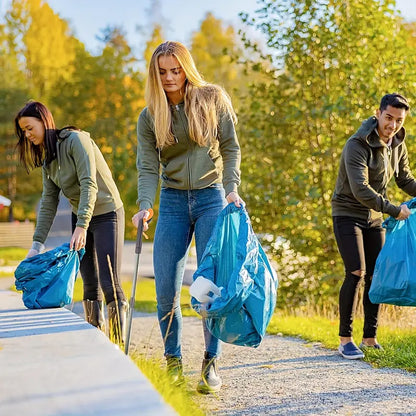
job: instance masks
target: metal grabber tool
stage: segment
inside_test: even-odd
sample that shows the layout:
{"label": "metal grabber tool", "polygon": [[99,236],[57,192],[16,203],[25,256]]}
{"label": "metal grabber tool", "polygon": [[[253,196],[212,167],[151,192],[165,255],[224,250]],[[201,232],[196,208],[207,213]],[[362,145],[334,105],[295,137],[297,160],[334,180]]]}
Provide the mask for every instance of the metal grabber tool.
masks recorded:
{"label": "metal grabber tool", "polygon": [[153,216],[153,209],[148,209],[150,216],[145,220],[143,219],[139,221],[137,232],[135,251],[136,257],[136,262],[133,280],[132,290],[131,297],[129,302],[129,306],[127,324],[127,330],[125,344],[125,354],[128,355],[129,346],[131,337],[132,319],[134,310],[135,302],[135,296],[138,277],[139,263],[140,256],[142,249],[142,240],[144,232],[143,231],[145,222],[149,223]]}

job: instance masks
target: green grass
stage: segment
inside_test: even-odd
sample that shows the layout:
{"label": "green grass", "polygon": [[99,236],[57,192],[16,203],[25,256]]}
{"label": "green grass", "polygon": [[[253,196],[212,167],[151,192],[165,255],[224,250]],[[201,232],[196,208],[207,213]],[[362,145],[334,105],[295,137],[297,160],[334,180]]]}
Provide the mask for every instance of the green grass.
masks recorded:
{"label": "green grass", "polygon": [[28,250],[26,249],[15,247],[1,247],[0,250],[0,266],[16,265],[25,258],[26,254],[27,254]]}
{"label": "green grass", "polygon": [[[29,250],[17,247],[0,247],[0,266],[12,266],[16,267],[25,257],[28,251]],[[7,278],[14,277],[14,272],[7,271],[3,270],[0,270],[0,278]]]}
{"label": "green grass", "polygon": [[[17,247],[0,247],[0,266],[11,266],[16,267],[25,257],[28,251],[29,250]],[[0,278],[7,278],[14,277],[14,272],[12,271],[0,270]]]}
{"label": "green grass", "polygon": [[150,359],[133,353],[131,357],[143,373],[162,396],[167,404],[168,403],[179,415],[189,416],[187,415],[199,416],[203,416],[207,413],[198,405],[197,400],[198,394],[194,391],[189,390],[186,382],[180,386],[173,386],[161,360]]}
{"label": "green grass", "polygon": [[[377,339],[385,350],[380,351],[368,349],[365,352],[365,360],[376,367],[390,367],[403,369],[409,371],[416,372],[416,328],[400,328],[396,322],[390,320],[384,323],[382,321],[378,331]],[[338,329],[338,320],[330,319],[318,316],[296,315],[277,312],[273,316],[269,326],[267,332],[271,334],[279,334],[301,338],[311,342],[319,342],[325,347],[331,349],[337,349],[339,344]],[[354,325],[357,333],[361,333],[363,323],[363,319],[354,319]],[[356,336],[355,342],[361,342],[360,338]]]}

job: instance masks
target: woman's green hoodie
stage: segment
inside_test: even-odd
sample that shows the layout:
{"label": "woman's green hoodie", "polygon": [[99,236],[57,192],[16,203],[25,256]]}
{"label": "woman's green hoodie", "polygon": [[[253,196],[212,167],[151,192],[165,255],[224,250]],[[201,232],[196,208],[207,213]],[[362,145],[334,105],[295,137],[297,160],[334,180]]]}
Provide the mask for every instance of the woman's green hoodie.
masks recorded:
{"label": "woman's green hoodie", "polygon": [[389,202],[386,196],[387,185],[393,176],[399,188],[412,196],[416,196],[416,182],[409,168],[408,154],[405,142],[405,130],[403,126],[394,137],[390,148],[381,140],[376,131],[377,123],[377,118],[373,116],[363,122],[358,131],[348,139],[342,152],[338,176],[332,200],[332,216],[350,216],[365,219],[381,217],[385,213],[396,218],[400,212],[400,207]]}
{"label": "woman's green hoodie", "polygon": [[109,168],[100,150],[87,132],[72,130],[62,130],[57,141],[57,156],[49,165],[44,165],[42,169],[43,181],[43,191],[33,240],[44,244],[55,216],[59,200],[60,190],[67,197],[72,206],[72,211],[77,217],[76,226],[87,229],[92,216],[99,215],[117,210],[123,205],[117,188]]}
{"label": "woman's green hoodie", "polygon": [[138,189],[138,204],[141,210],[149,208],[153,206],[160,173],[159,169],[161,164],[162,186],[182,190],[203,189],[215,183],[223,183],[226,195],[233,191],[237,191],[237,187],[240,183],[240,149],[232,119],[228,114],[221,117],[218,128],[218,137],[208,146],[200,146],[189,137],[188,121],[184,108],[184,103],[171,106],[172,118],[172,130],[176,143],[161,149],[157,149],[152,117],[146,107],[139,116],[137,131],[138,131],[137,167],[139,172]]}

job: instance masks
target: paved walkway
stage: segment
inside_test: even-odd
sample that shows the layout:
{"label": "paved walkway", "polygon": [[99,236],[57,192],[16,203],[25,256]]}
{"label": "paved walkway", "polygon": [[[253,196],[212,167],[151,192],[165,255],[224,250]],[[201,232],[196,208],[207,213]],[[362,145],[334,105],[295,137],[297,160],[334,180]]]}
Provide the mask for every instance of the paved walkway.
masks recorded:
{"label": "paved walkway", "polygon": [[26,309],[21,300],[21,294],[0,289],[0,415],[33,416],[77,416],[172,415],[176,414],[163,400],[133,362],[100,331],[88,324],[80,317],[64,308],[33,310]]}

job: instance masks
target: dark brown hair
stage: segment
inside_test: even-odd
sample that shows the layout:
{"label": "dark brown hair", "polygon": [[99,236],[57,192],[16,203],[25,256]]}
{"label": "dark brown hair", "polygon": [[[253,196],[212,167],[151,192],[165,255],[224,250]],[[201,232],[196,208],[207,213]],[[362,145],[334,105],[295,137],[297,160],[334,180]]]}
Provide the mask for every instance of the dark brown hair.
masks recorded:
{"label": "dark brown hair", "polygon": [[[19,140],[16,146],[19,152],[21,162],[28,172],[36,167],[40,167],[44,163],[49,164],[56,156],[56,150],[57,132],[52,114],[44,104],[34,101],[30,101],[18,112],[15,118],[15,128],[16,134]],[[45,130],[44,145],[35,145],[27,139],[25,134],[19,124],[19,120],[23,117],[33,117],[38,119],[43,123]]]}

